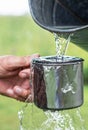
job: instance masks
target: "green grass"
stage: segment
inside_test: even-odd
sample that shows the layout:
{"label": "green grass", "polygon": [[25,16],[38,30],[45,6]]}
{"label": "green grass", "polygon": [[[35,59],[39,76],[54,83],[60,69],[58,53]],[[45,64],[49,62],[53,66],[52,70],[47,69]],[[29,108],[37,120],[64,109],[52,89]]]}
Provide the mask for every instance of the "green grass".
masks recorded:
{"label": "green grass", "polygon": [[[38,53],[41,55],[55,55],[56,51],[55,50],[55,43],[54,39],[53,34],[49,32],[44,30],[35,24],[33,20],[28,16],[16,17],[2,17],[1,15],[0,20],[0,55],[10,55],[8,54],[15,55],[20,55],[18,56],[26,55],[30,55],[34,53]],[[0,130],[19,130],[19,123],[18,116],[17,114],[19,109],[23,106],[24,106],[24,103],[19,102],[9,98],[2,96],[0,96]],[[67,53],[68,55],[72,55],[81,57],[85,60],[84,65],[84,72],[85,82],[88,83],[88,57],[88,52],[87,52],[73,44],[69,44],[68,50]],[[86,128],[86,130],[88,129],[87,121],[88,117],[87,111],[88,105],[88,85],[86,85],[84,93],[85,98],[84,100],[84,104],[81,108],[81,112],[83,117],[85,120],[84,124]],[[39,120],[38,116],[39,118],[40,116],[40,122],[45,118],[43,115],[42,110],[41,112],[39,111],[36,113],[37,109],[37,107],[34,111],[36,114],[36,119],[35,117],[34,120],[36,122],[38,122]],[[29,125],[29,122],[27,122],[27,119],[32,117],[33,116],[29,116],[32,108],[28,108],[27,112],[28,116],[24,118],[28,118],[25,120],[27,125]],[[77,122],[76,117],[74,117],[74,113],[72,112],[73,114],[74,122]],[[33,129],[28,129],[31,130]]]}

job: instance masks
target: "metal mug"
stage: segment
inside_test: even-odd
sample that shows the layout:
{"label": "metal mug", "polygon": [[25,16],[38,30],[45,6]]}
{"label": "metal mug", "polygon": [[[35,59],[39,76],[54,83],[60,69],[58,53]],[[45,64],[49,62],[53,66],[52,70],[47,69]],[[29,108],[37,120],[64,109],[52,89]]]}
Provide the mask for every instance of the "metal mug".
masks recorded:
{"label": "metal mug", "polygon": [[81,106],[83,103],[83,59],[77,57],[65,56],[61,57],[51,56],[47,56],[45,57],[41,57],[34,59],[33,58],[32,65],[34,73],[33,80],[33,85],[34,101],[35,105],[40,108],[44,110],[62,110],[74,108]]}

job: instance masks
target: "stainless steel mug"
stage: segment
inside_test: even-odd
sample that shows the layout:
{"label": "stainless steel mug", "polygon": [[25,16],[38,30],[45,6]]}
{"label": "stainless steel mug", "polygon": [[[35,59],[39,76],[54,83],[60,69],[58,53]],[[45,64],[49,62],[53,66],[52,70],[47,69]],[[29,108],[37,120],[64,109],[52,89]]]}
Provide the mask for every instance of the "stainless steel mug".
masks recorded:
{"label": "stainless steel mug", "polygon": [[81,106],[83,103],[83,59],[77,57],[65,56],[62,58],[63,57],[49,56],[45,56],[47,57],[42,57],[34,59],[33,59],[32,63],[34,74],[33,79],[33,83],[34,101],[35,105],[40,108],[46,110],[58,110],[69,109]]}

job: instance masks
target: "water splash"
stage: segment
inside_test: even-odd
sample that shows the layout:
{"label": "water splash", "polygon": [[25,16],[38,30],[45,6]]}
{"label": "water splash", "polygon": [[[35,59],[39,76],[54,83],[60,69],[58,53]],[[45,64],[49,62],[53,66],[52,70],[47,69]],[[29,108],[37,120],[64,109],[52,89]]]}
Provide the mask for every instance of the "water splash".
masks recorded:
{"label": "water splash", "polygon": [[24,125],[23,127],[24,121],[24,119],[26,115],[25,114],[27,108],[29,104],[27,102],[28,99],[26,99],[25,104],[18,112],[18,116],[20,123],[20,130],[25,130]]}
{"label": "water splash", "polygon": [[23,120],[24,112],[25,111],[21,110],[18,112],[18,116],[20,123],[20,130],[23,130],[23,125],[22,127],[23,122],[22,124]]}
{"label": "water splash", "polygon": [[[78,108],[74,110],[71,110],[67,111],[69,110],[63,111],[53,111],[55,112],[50,111],[46,111],[45,114],[47,117],[47,119],[44,123],[43,121],[42,127],[44,127],[44,130],[85,130],[84,125],[84,121],[81,115],[80,109]],[[74,120],[75,118],[77,122],[80,123],[80,127],[77,123],[77,126],[74,122]],[[72,114],[73,111],[74,117]]]}
{"label": "water splash", "polygon": [[47,130],[50,128],[52,129],[50,130],[65,130],[63,129],[68,130],[75,130],[73,124],[72,119],[68,113],[65,114],[62,112],[55,111],[55,112],[48,111],[46,112],[45,113],[47,117],[47,119],[42,125],[47,128],[44,129]]}
{"label": "water splash", "polygon": [[[36,106],[32,104],[32,106],[28,105],[25,107],[23,107],[24,110],[21,109],[19,116],[20,118],[19,117],[20,123],[20,130],[86,130],[84,125],[85,121],[82,116],[81,113],[81,109],[79,108],[74,109],[70,110],[60,111],[49,111],[51,110],[45,111],[38,109],[40,108],[34,107]],[[31,110],[31,114],[30,112]]]}

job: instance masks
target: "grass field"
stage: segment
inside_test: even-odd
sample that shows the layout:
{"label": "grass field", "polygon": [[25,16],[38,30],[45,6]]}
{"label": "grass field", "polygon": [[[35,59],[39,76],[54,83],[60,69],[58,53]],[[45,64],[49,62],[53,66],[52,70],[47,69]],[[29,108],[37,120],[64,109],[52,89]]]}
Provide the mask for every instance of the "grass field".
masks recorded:
{"label": "grass field", "polygon": [[[50,33],[44,30],[37,26],[29,16],[15,17],[5,17],[1,16],[0,19],[0,55],[10,55],[8,54],[15,55],[30,55],[34,53],[38,53],[41,55],[53,55],[56,53],[55,48],[55,43],[54,39],[53,34]],[[19,125],[18,114],[17,116],[18,110],[25,104],[20,102],[10,99],[6,97],[0,96],[0,130],[19,130]],[[68,48],[67,54],[81,57],[85,60],[84,65],[84,73],[85,83],[88,84],[88,57],[88,52],[86,52],[80,48],[73,44],[70,44]],[[81,111],[83,118],[85,121],[84,123],[86,130],[88,130],[87,120],[88,118],[87,109],[88,111],[88,85],[85,85],[84,94],[85,98],[84,99],[84,105],[81,107]],[[74,118],[74,121],[77,122],[76,118]],[[44,118],[41,115],[40,116],[40,118]],[[41,113],[37,113],[39,114]],[[35,120],[37,120],[36,118]],[[30,128],[29,130],[31,130]]]}

